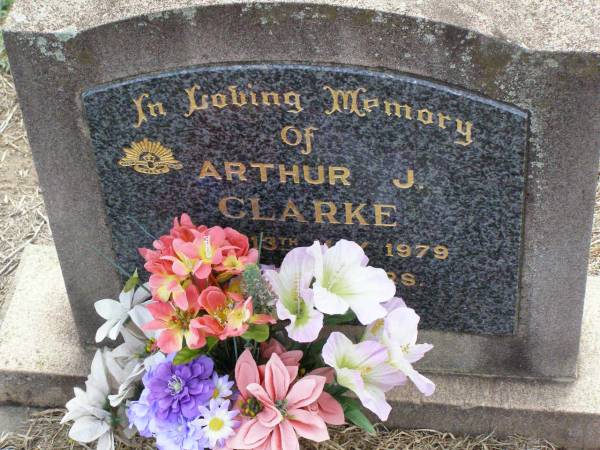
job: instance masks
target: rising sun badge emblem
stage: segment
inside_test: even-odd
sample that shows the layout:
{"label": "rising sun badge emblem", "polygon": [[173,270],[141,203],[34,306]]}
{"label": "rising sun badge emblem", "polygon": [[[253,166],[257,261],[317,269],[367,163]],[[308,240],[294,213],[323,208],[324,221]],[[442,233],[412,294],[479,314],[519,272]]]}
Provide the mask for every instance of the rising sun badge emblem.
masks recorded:
{"label": "rising sun badge emblem", "polygon": [[126,167],[132,167],[136,172],[154,175],[168,173],[171,169],[178,170],[183,168],[182,164],[174,158],[171,150],[160,143],[151,141],[146,138],[138,142],[133,142],[130,146],[123,149],[125,156],[118,161],[119,166]]}

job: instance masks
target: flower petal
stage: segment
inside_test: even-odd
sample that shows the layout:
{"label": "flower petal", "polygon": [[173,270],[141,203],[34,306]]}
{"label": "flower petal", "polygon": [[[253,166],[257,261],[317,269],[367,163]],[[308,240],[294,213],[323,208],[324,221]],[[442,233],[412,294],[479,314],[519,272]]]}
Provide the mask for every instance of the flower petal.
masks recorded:
{"label": "flower petal", "polygon": [[110,427],[108,423],[95,417],[89,416],[83,416],[76,420],[71,427],[69,433],[69,437],[74,440],[79,442],[86,443],[92,442],[96,440],[105,433],[110,432]]}
{"label": "flower petal", "polygon": [[241,395],[246,400],[249,396],[247,390],[247,386],[252,383],[260,384],[260,378],[257,365],[250,351],[247,348],[238,359],[235,368],[235,377],[236,383]]}
{"label": "flower petal", "polygon": [[313,375],[307,375],[295,383],[291,388],[286,397],[288,409],[296,409],[305,407],[317,401],[323,391],[326,379],[324,377]]}
{"label": "flower petal", "polygon": [[266,365],[265,371],[264,382],[265,390],[273,401],[279,400],[283,400],[288,392],[291,380],[290,375],[288,371],[278,355],[273,353]]}
{"label": "flower petal", "polygon": [[345,418],[343,409],[339,402],[333,398],[330,394],[324,391],[319,398],[317,402],[319,416],[323,418],[326,423],[332,425],[343,425],[345,422]]}
{"label": "flower petal", "polygon": [[105,299],[94,302],[94,307],[98,315],[99,315],[106,320],[115,319],[119,319],[124,313],[126,314],[127,312],[119,302],[111,299]]}
{"label": "flower petal", "polygon": [[330,439],[326,424],[322,417],[302,409],[292,409],[288,411],[289,415],[289,421],[295,431],[299,436],[315,442],[322,442]]}

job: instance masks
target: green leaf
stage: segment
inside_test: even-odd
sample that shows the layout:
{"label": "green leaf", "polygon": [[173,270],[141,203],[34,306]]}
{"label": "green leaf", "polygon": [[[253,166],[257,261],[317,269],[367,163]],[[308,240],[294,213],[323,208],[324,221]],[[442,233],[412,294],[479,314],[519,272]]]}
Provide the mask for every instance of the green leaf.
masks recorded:
{"label": "green leaf", "polygon": [[129,292],[135,288],[139,282],[139,277],[137,269],[134,272],[127,281],[123,289],[124,292]]}
{"label": "green leaf", "polygon": [[368,433],[373,434],[377,433],[370,420],[366,417],[362,411],[362,408],[359,402],[353,398],[348,397],[344,396],[335,397],[340,403],[344,411],[344,414],[347,420],[356,425]]}
{"label": "green leaf", "polygon": [[356,319],[356,315],[352,310],[348,310],[345,314],[337,315],[332,315],[326,316],[324,321],[325,325],[337,325],[352,322]]}
{"label": "green leaf", "polygon": [[[349,390],[343,386],[336,384],[326,384],[324,390],[337,399],[339,398]],[[345,397],[343,398],[347,398],[349,397]]]}
{"label": "green leaf", "polygon": [[376,430],[369,420],[363,413],[360,408],[351,408],[344,412],[345,416],[347,420],[356,425],[365,431],[370,434],[376,434]]}
{"label": "green leaf", "polygon": [[191,349],[187,347],[183,347],[174,357],[173,362],[175,365],[179,365],[186,364],[192,361],[204,353],[203,349]]}
{"label": "green leaf", "polygon": [[248,329],[242,336],[243,339],[248,340],[253,340],[257,342],[265,342],[269,337],[269,326],[266,324],[259,324],[261,325],[251,324]]}
{"label": "green leaf", "polygon": [[207,336],[206,339],[207,343],[206,344],[206,353],[208,353],[218,344],[219,340],[217,337],[213,336]]}

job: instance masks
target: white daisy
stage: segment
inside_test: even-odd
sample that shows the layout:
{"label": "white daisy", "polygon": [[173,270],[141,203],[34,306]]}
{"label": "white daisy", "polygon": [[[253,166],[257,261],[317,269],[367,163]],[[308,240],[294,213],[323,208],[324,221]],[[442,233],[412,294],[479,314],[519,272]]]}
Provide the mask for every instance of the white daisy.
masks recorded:
{"label": "white daisy", "polygon": [[233,420],[238,414],[238,410],[229,411],[230,400],[219,402],[212,398],[207,409],[204,405],[199,407],[202,418],[197,419],[196,424],[201,427],[205,437],[209,440],[209,444],[211,448],[219,447],[223,446],[227,438],[234,434],[234,428],[238,426],[238,421]]}
{"label": "white daisy", "polygon": [[229,376],[225,375],[221,377],[214,371],[212,378],[215,387],[212,398],[220,402],[230,397],[233,393],[232,388],[234,384],[234,381],[229,381]]}

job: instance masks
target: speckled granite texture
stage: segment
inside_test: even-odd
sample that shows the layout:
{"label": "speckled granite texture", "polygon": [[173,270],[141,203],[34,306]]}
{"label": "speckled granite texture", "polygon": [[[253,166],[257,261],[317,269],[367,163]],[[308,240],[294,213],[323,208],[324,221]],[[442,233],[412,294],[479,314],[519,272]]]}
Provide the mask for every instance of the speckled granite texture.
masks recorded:
{"label": "speckled granite texture", "polygon": [[[199,224],[232,226],[250,235],[266,234],[263,262],[279,264],[294,237],[300,245],[309,245],[312,241],[344,238],[367,243],[366,251],[372,263],[398,275],[398,293],[422,315],[425,328],[492,334],[513,333],[518,293],[527,115],[519,110],[455,89],[403,75],[349,68],[280,65],[198,68],[136,79],[91,90],[83,96],[114,242],[113,248],[121,265],[130,271],[142,264],[135,248],[152,243],[145,230],[156,236],[166,231],[173,217],[188,211]],[[145,139],[162,143],[184,167],[161,174],[148,174],[118,165],[127,146]],[[301,130],[314,126],[311,153],[303,155],[304,143],[294,146],[283,143],[280,130],[291,124]],[[366,89],[356,94],[357,108],[352,112],[352,96],[345,110],[342,95],[339,99],[340,110],[328,115],[336,101],[328,87],[346,91]],[[332,219],[316,219],[314,201],[332,201],[337,211]],[[246,168],[245,181],[233,174],[228,181],[224,168],[224,161],[242,163]],[[329,166],[349,168],[346,183],[329,184]],[[198,106],[207,94],[208,108],[189,113],[190,99],[185,90],[196,84],[195,98]],[[308,184],[304,179],[304,165],[309,166],[311,179],[319,179],[317,166],[324,166],[323,184]],[[392,183],[395,178],[407,184],[407,169],[414,170],[414,185],[401,190]],[[298,165],[298,185],[290,174],[281,184],[278,164],[290,171]],[[384,100],[412,106],[407,120],[405,107],[397,118],[393,104],[386,109]],[[138,126],[139,114],[133,100],[143,95],[145,120]],[[152,117],[147,102],[162,103],[165,114]],[[263,183],[253,163],[272,164]],[[346,218],[344,203],[352,203],[362,217]],[[462,132],[466,134],[467,120],[473,123],[470,138],[457,132],[456,119],[462,120]],[[241,219],[227,218],[218,207],[224,197],[236,197],[227,202],[227,214]],[[277,220],[259,220],[250,203],[253,198],[259,199],[260,216]],[[375,219],[375,204],[395,206],[381,209],[391,215]],[[262,92],[278,92],[279,107],[271,95],[268,106],[262,100]],[[364,110],[364,99],[378,98],[380,105]],[[281,218],[290,199],[299,209]],[[211,170],[200,176],[205,160],[210,162],[218,174]],[[285,137],[291,144],[297,143],[298,135],[288,130]],[[236,86],[238,105],[233,105],[229,86]],[[254,106],[249,92],[258,93]],[[439,127],[439,112],[446,116]],[[275,244],[268,237],[277,236]]]}

